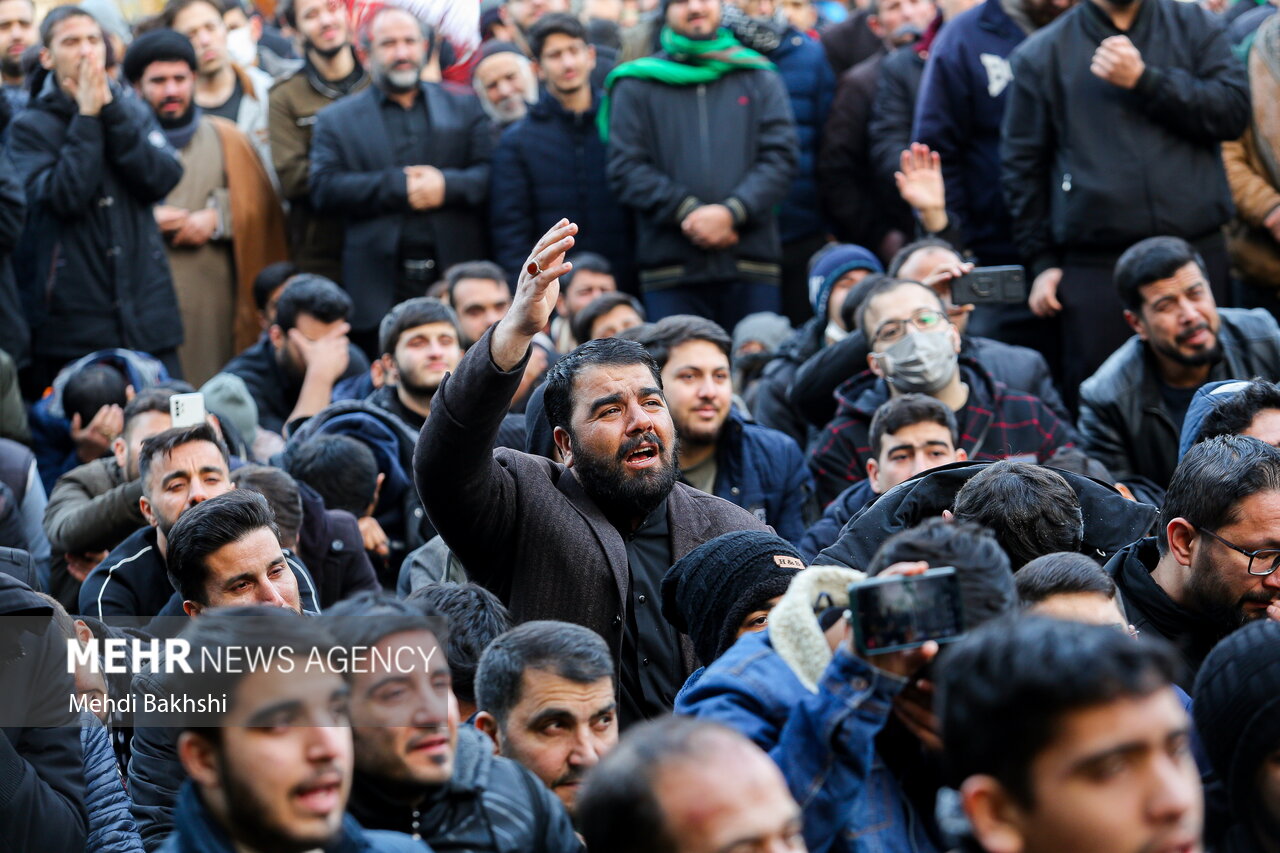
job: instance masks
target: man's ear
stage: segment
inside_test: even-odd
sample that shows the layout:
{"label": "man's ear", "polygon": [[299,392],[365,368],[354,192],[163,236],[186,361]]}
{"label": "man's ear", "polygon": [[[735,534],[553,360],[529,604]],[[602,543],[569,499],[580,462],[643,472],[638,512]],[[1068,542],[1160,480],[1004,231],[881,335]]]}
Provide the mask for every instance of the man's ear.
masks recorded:
{"label": "man's ear", "polygon": [[1143,341],[1147,340],[1145,328],[1140,315],[1126,308],[1123,313],[1126,322],[1132,331],[1140,337]]}
{"label": "man's ear", "polygon": [[950,522],[954,521],[954,516],[950,509],[944,509],[941,514],[941,516],[945,521]]}
{"label": "man's ear", "polygon": [[[393,385],[399,382],[399,378],[395,366],[394,358],[388,354],[384,354],[373,362],[379,364],[382,370],[382,384]],[[372,364],[371,366],[371,378],[372,376]]]}
{"label": "man's ear", "polygon": [[967,452],[962,448],[956,450],[955,455],[956,461],[968,461],[969,458]]}
{"label": "man's ear", "polygon": [[573,455],[569,433],[564,428],[556,426],[553,430],[553,438],[562,458],[564,465],[568,468],[572,468],[574,463]]}
{"label": "man's ear", "polygon": [[867,358],[867,364],[869,369],[878,377],[884,378],[884,371],[875,355],[871,353],[868,353]]}
{"label": "man's ear", "polygon": [[867,16],[866,23],[867,26],[877,38],[884,40],[887,36],[883,26],[876,15]]}
{"label": "man's ear", "polygon": [[1180,565],[1189,566],[1192,561],[1193,544],[1197,535],[1196,527],[1182,517],[1177,517],[1168,521],[1166,529],[1169,553],[1173,555]]}
{"label": "man's ear", "polygon": [[203,788],[214,788],[220,783],[216,753],[216,748],[211,741],[202,735],[191,731],[184,731],[178,736],[177,747],[177,755],[184,769],[196,785]]}
{"label": "man's ear", "polygon": [[878,460],[874,458],[869,458],[866,463],[867,478],[873,493],[880,494],[881,492],[877,481],[879,468]]}
{"label": "man's ear", "polygon": [[192,600],[183,600],[183,610],[189,618],[196,618],[203,612],[204,605]]}
{"label": "man's ear", "polygon": [[365,513],[365,517],[372,516],[378,504],[380,497],[380,493],[386,478],[385,473],[379,472],[376,479],[375,489],[372,500],[369,505]]}
{"label": "man's ear", "polygon": [[1025,845],[1021,823],[1021,812],[1000,783],[993,777],[985,775],[976,775],[965,780],[960,787],[964,810],[969,819],[974,836],[987,853],[1022,853]]}
{"label": "man's ear", "polygon": [[269,339],[273,347],[278,350],[282,348],[286,339],[286,335],[283,329],[277,324],[272,324],[268,330]]}
{"label": "man's ear", "polygon": [[148,497],[144,495],[139,500],[139,508],[149,526],[156,527],[159,522],[154,512]]}
{"label": "man's ear", "polygon": [[111,450],[118,466],[123,472],[127,469],[127,462],[128,448],[122,434],[113,439],[111,446]]}
{"label": "man's ear", "polygon": [[495,755],[500,753],[500,746],[497,720],[489,713],[485,711],[480,711],[475,714],[473,725],[480,731],[487,736],[492,742]]}
{"label": "man's ear", "polygon": [[[39,60],[42,67],[47,70],[53,70],[53,59],[49,49],[41,47],[39,54]],[[56,81],[54,82],[60,84],[62,81]]]}
{"label": "man's ear", "polygon": [[95,638],[92,631],[86,623],[81,619],[75,619],[74,623],[77,641],[82,644],[86,644]]}

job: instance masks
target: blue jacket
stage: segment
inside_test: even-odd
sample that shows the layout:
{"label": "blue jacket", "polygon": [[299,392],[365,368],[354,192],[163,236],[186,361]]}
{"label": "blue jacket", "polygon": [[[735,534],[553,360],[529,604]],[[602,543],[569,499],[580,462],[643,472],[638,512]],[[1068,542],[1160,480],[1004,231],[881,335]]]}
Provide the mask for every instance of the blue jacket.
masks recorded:
{"label": "blue jacket", "polygon": [[676,698],[675,713],[716,721],[739,731],[772,755],[804,813],[804,838],[811,853],[854,851],[861,853],[925,853],[936,850],[894,776],[877,756],[875,739],[889,718],[893,700],[907,682],[870,666],[846,649],[839,650],[824,672],[816,694],[810,694],[770,643],[769,631],[747,634],[703,671],[696,673]]}
{"label": "blue jacket", "polygon": [[806,563],[812,563],[817,554],[835,543],[848,522],[878,496],[871,488],[871,480],[865,479],[846,487],[825,509],[822,516],[808,528],[800,541],[796,545]]}
{"label": "blue jacket", "polygon": [[593,91],[592,105],[585,113],[571,114],[546,90],[524,118],[505,130],[495,150],[491,166],[490,225],[494,257],[514,282],[530,251],[544,231],[563,216],[582,225],[574,250],[597,252],[609,261],[620,284],[626,288],[633,279],[633,225],[628,211],[620,205],[606,183],[607,149],[596,128],[596,111],[602,93]]}
{"label": "blue jacket", "polygon": [[1016,257],[1011,220],[1001,191],[1000,131],[1011,74],[1007,57],[1027,37],[1003,9],[999,0],[990,0],[961,14],[940,31],[927,63],[916,106],[914,138],[941,154],[948,210],[958,219],[967,246],[984,263],[1006,262]]}
{"label": "blue jacket", "polygon": [[835,95],[836,79],[821,43],[809,38],[793,27],[784,34],[781,44],[768,54],[782,78],[790,100],[798,139],[796,171],[788,194],[781,208],[779,223],[782,242],[786,243],[827,231],[827,226],[819,212],[816,167],[822,134]]}
{"label": "blue jacket", "polygon": [[[192,783],[187,780],[180,791],[175,811],[175,829],[159,849],[163,853],[232,853],[236,849],[224,829],[215,822],[197,794]],[[339,838],[333,843],[323,848],[324,853],[431,853],[431,848],[424,842],[396,832],[364,830],[351,815],[345,815],[343,821]]]}
{"label": "blue jacket", "polygon": [[748,422],[735,407],[723,426],[717,445],[716,460],[717,470],[714,494],[751,512],[762,521],[772,526],[779,536],[795,544],[803,536],[807,523],[806,510],[814,505],[814,485],[801,450],[792,438],[784,433]]}
{"label": "blue jacket", "polygon": [[110,737],[106,728],[95,718],[85,712],[82,716],[80,738],[83,754],[85,785],[84,801],[89,823],[85,853],[143,853],[143,845],[130,810],[130,799],[125,790]]}

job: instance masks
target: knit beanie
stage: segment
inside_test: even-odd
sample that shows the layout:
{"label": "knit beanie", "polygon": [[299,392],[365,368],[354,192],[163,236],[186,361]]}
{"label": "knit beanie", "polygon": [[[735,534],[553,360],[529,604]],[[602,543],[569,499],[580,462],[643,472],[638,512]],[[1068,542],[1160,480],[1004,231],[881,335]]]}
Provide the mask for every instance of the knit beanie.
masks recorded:
{"label": "knit beanie", "polygon": [[1280,623],[1263,619],[1248,624],[1221,641],[1205,659],[1195,683],[1193,712],[1196,728],[1214,771],[1223,780],[1232,811],[1238,820],[1249,820],[1256,796],[1255,773],[1269,753],[1280,747],[1280,647]]}
{"label": "knit beanie", "polygon": [[194,72],[198,66],[194,49],[189,39],[173,30],[164,28],[150,31],[138,37],[129,48],[122,63],[122,70],[126,79],[131,83],[136,83],[145,72],[148,66],[157,61],[172,61],[185,62]]}
{"label": "knit beanie", "polygon": [[735,531],[714,538],[685,555],[668,570],[661,584],[663,616],[678,630],[688,635],[702,665],[709,665],[735,642],[738,629],[748,614],[763,607],[768,600],[783,595],[796,573],[804,568],[803,558],[792,545],[774,534],[761,531]]}
{"label": "knit beanie", "polygon": [[763,345],[766,352],[772,353],[790,336],[793,330],[787,318],[772,312],[757,312],[746,316],[734,328],[732,338],[732,352],[736,355],[743,345],[754,340]]}
{"label": "knit beanie", "polygon": [[816,316],[823,317],[827,315],[827,302],[834,286],[840,277],[853,270],[865,269],[875,273],[883,273],[884,269],[878,258],[869,250],[855,244],[834,244],[815,258],[811,265],[808,285],[811,302]]}

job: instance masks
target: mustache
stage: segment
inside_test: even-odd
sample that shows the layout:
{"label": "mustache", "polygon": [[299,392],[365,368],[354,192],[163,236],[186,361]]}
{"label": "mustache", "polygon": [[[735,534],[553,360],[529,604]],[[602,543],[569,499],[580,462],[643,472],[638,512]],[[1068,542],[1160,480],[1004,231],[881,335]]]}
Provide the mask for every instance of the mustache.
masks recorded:
{"label": "mustache", "polygon": [[1196,334],[1202,331],[1209,331],[1209,327],[1207,323],[1201,323],[1181,333],[1177,337],[1177,342],[1182,343],[1188,340]]}
{"label": "mustache", "polygon": [[627,456],[634,452],[643,444],[650,443],[657,448],[659,457],[666,453],[666,444],[654,432],[647,432],[624,441],[618,452],[617,457],[619,462],[625,460]]}
{"label": "mustache", "polygon": [[569,784],[579,783],[584,780],[587,772],[585,768],[575,767],[569,769],[569,771],[559,778],[554,781],[550,787],[553,788]]}

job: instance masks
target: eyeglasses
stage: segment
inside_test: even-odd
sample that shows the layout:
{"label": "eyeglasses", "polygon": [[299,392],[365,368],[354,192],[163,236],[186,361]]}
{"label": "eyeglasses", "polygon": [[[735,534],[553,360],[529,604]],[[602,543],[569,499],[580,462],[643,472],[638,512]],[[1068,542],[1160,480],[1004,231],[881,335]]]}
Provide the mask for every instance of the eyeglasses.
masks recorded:
{"label": "eyeglasses", "polygon": [[[1250,551],[1226,540],[1208,528],[1198,527],[1199,531],[1208,535],[1227,547],[1249,557],[1250,561],[1247,570],[1250,575],[1259,576],[1266,576],[1275,572],[1280,566],[1280,549],[1262,549],[1254,551]],[[1261,571],[1253,571],[1254,561],[1260,558],[1264,565],[1269,563],[1269,567]]]}
{"label": "eyeglasses", "polygon": [[932,332],[946,322],[945,314],[935,309],[923,308],[918,310],[906,320],[890,320],[881,325],[876,331],[871,343],[879,343],[890,344],[896,342],[905,336],[909,325],[922,332]]}

